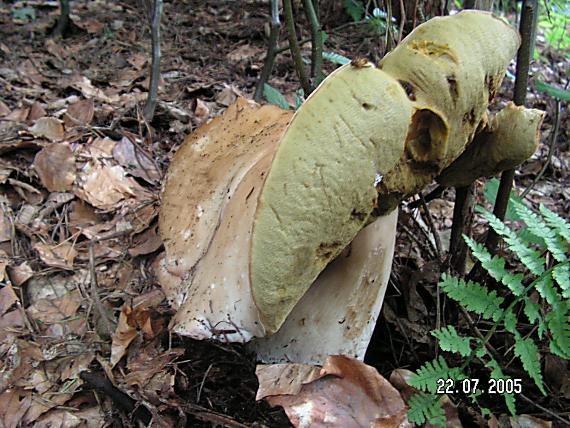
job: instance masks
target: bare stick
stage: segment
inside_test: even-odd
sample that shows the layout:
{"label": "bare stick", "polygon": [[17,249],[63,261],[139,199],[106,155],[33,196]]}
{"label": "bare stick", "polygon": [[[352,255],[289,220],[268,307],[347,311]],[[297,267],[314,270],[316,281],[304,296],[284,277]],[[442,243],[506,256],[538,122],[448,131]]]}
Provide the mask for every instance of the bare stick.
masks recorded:
{"label": "bare stick", "polygon": [[[322,39],[322,33],[320,23],[312,0],[305,0],[303,1],[306,14],[311,26],[312,45],[311,68],[311,75],[313,78],[313,88],[317,86],[322,77],[322,50],[323,46]],[[316,2],[319,0],[313,0]]]}
{"label": "bare stick", "polygon": [[265,83],[268,81],[273,69],[275,58],[277,54],[276,48],[281,24],[279,19],[278,0],[271,0],[271,10],[270,31],[268,43],[268,48],[262,72],[255,90],[254,99],[257,102],[261,101],[262,96]]}
{"label": "bare stick", "polygon": [[[521,45],[517,54],[516,77],[513,102],[520,107],[525,104],[527,92],[528,78],[531,57],[534,44],[533,36],[535,35],[535,31],[533,27],[537,21],[533,18],[538,12],[538,0],[524,0],[522,8],[520,25],[519,30],[521,34]],[[509,200],[515,173],[513,168],[502,173],[500,183],[495,202],[493,213],[499,220],[504,220]],[[499,240],[499,235],[492,229],[490,229],[486,241],[486,246],[491,253],[495,253]]]}
{"label": "bare stick", "polygon": [[291,0],[283,0],[284,12],[286,25],[287,27],[290,50],[295,64],[295,68],[306,97],[311,91],[311,85],[305,69],[297,39],[294,20]]}
{"label": "bare stick", "polygon": [[474,182],[467,186],[455,188],[456,193],[455,200],[449,252],[451,256],[451,264],[454,270],[460,275],[464,275],[467,256],[467,246],[463,238],[463,233],[468,233],[472,223],[474,204],[475,189]]}
{"label": "bare stick", "polygon": [[143,117],[149,123],[153,118],[156,106],[160,72],[160,61],[161,53],[160,46],[161,42],[160,37],[160,23],[162,12],[162,8],[163,4],[162,0],[154,0],[154,4],[153,15],[151,25],[152,60],[151,69],[151,74],[148,97],[143,112]]}

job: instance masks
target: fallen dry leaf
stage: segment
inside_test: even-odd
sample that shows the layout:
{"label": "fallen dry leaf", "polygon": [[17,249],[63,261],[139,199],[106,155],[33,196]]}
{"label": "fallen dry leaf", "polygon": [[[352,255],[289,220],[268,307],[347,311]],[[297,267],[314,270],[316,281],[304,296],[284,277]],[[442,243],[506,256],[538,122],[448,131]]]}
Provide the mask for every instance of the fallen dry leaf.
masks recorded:
{"label": "fallen dry leaf", "polygon": [[8,212],[9,210],[7,203],[0,203],[0,242],[4,242],[12,240],[12,226]]}
{"label": "fallen dry leaf", "polygon": [[76,172],[75,157],[68,143],[54,143],[45,147],[35,155],[33,166],[39,177],[43,185],[51,192],[71,191],[76,177]]}
{"label": "fallen dry leaf", "polygon": [[229,86],[224,83],[224,89],[216,95],[216,102],[221,105],[226,107],[232,104],[236,101],[237,97],[241,97],[244,95],[233,85]]}
{"label": "fallen dry leaf", "polygon": [[3,288],[0,289],[0,316],[2,316],[10,309],[11,309],[13,305],[19,302],[19,299],[15,292],[10,284],[6,284]]}
{"label": "fallen dry leaf", "polygon": [[291,363],[289,364],[276,364],[258,365],[256,368],[256,375],[259,381],[259,387],[256,396],[256,400],[260,400],[268,396],[283,395],[294,395],[299,393],[303,385],[320,378],[321,368],[313,365],[297,363]]}
{"label": "fallen dry leaf", "polygon": [[234,62],[238,62],[244,60],[248,60],[259,55],[262,51],[258,47],[254,47],[248,44],[246,44],[239,47],[228,54],[227,57],[230,61]]}
{"label": "fallen dry leaf", "polygon": [[163,244],[161,239],[157,232],[157,225],[153,226],[142,233],[133,237],[133,244],[128,251],[130,255],[134,257],[141,255],[149,254],[159,249]]}
{"label": "fallen dry leaf", "polygon": [[62,140],[64,136],[64,128],[62,124],[58,119],[51,117],[42,117],[36,121],[32,127],[28,128],[28,131],[33,135],[37,137],[42,137],[54,142],[57,142]]}
{"label": "fallen dry leaf", "polygon": [[16,428],[21,426],[21,422],[24,415],[28,410],[32,402],[32,395],[31,391],[25,391],[21,389],[8,389],[0,394],[0,402],[3,404],[0,407],[0,426],[7,428]]}
{"label": "fallen dry leaf", "polygon": [[89,162],[84,167],[78,178],[80,186],[75,192],[77,196],[94,206],[103,209],[111,209],[116,208],[117,203],[127,198],[131,198],[145,193],[141,186],[133,179],[126,176],[126,172],[120,165],[111,166],[102,164],[98,162]]}
{"label": "fallen dry leaf", "polygon": [[[410,426],[406,414],[407,409],[397,390],[373,368],[355,359],[344,356],[329,356],[326,361],[317,378],[306,383],[291,378],[295,370],[290,371],[282,378],[280,373],[272,373],[267,369],[257,369],[256,374],[266,375],[271,374],[273,378],[259,378],[259,384],[264,385],[266,394],[272,380],[277,383],[276,391],[281,391],[287,382],[295,382],[301,385],[300,391],[295,394],[268,395],[265,399],[273,406],[282,406],[294,427],[321,427],[340,426],[348,428],[373,427],[381,428]],[[313,376],[310,371],[300,370],[300,377]],[[281,364],[282,369],[287,371],[286,364]]]}
{"label": "fallen dry leaf", "polygon": [[50,245],[40,242],[38,242],[32,246],[37,251],[40,258],[46,265],[69,270],[73,269],[73,263],[77,253],[73,244],[69,242],[65,242],[55,245]]}
{"label": "fallen dry leaf", "polygon": [[101,218],[97,214],[94,208],[90,205],[81,200],[74,200],[70,205],[69,224],[73,232],[79,231],[86,227],[92,226],[101,223]]}
{"label": "fallen dry leaf", "polygon": [[210,111],[208,107],[205,102],[198,98],[195,98],[192,102],[192,112],[193,110],[195,116],[199,119],[204,119],[208,117],[210,113]]}
{"label": "fallen dry leaf", "polygon": [[8,115],[11,111],[9,107],[1,100],[0,101],[0,117],[3,117]]}
{"label": "fallen dry leaf", "polygon": [[121,98],[116,94],[114,94],[109,96],[101,89],[94,87],[90,80],[86,77],[78,75],[75,75],[70,85],[81,92],[85,98],[93,98],[99,101],[111,104],[116,103]]}
{"label": "fallen dry leaf", "polygon": [[66,113],[64,117],[64,123],[66,128],[70,128],[74,126],[81,125],[88,125],[92,121],[94,114],[94,104],[93,99],[85,99],[74,103],[69,106]]}
{"label": "fallen dry leaf", "polygon": [[17,265],[8,267],[9,276],[12,282],[16,286],[21,286],[29,279],[34,276],[34,272],[27,261]]}
{"label": "fallen dry leaf", "polygon": [[45,117],[47,113],[38,101],[34,102],[30,108],[30,111],[27,120],[31,122],[34,122],[41,118]]}
{"label": "fallen dry leaf", "polygon": [[111,354],[110,363],[113,368],[121,359],[125,355],[130,344],[138,335],[136,317],[137,316],[136,311],[130,305],[124,304],[121,308],[121,310],[117,327],[112,337]]}
{"label": "fallen dry leaf", "polygon": [[510,416],[509,418],[512,428],[549,428],[552,426],[552,422],[548,421],[529,415],[518,415],[516,416]]}
{"label": "fallen dry leaf", "polygon": [[90,18],[85,20],[74,22],[78,27],[86,31],[90,34],[94,34],[99,32],[104,28],[104,24],[94,18]]}
{"label": "fallen dry leaf", "polygon": [[39,299],[26,309],[27,314],[33,319],[37,321],[41,321],[44,324],[50,324],[62,322],[76,315],[77,311],[81,305],[82,297],[78,290],[73,290],[60,297]]}
{"label": "fallen dry leaf", "polygon": [[150,156],[144,151],[133,143],[129,138],[123,137],[119,142],[114,145],[112,152],[113,156],[121,166],[122,165],[129,174],[143,179],[152,184],[156,183],[161,179],[161,174]]}

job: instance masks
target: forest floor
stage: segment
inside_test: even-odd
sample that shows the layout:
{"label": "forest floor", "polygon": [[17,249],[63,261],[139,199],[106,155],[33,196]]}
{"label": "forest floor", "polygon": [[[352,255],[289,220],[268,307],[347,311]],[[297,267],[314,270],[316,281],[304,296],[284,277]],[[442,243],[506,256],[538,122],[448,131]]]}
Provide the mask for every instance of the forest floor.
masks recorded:
{"label": "forest floor", "polygon": [[[165,1],[162,25],[163,49],[158,108],[150,124],[141,118],[149,80],[150,38],[147,22],[149,14],[140,1],[72,1],[73,30],[62,39],[49,35],[58,16],[57,1],[0,2],[0,282],[0,427],[31,426],[69,427],[147,424],[152,416],[154,426],[289,426],[284,411],[257,400],[256,360],[240,346],[194,341],[170,335],[167,327],[173,313],[153,273],[153,263],[164,249],[156,228],[162,182],[171,158],[188,134],[222,112],[240,96],[252,98],[266,49],[267,4],[253,1]],[[452,219],[454,194],[451,188],[421,209],[402,209],[394,266],[381,317],[365,360],[387,379],[394,368],[416,369],[434,356],[436,343],[429,333],[436,325],[438,278],[449,266],[446,254]],[[547,168],[525,199],[536,208],[540,202],[567,219],[570,211],[570,177],[569,116],[567,106],[535,90],[535,78],[565,88],[570,61],[538,40],[539,58],[533,64],[527,105],[547,111],[538,152],[517,171],[515,182],[519,193],[531,184],[547,160],[550,144],[554,144]],[[544,397],[530,381],[524,381],[526,399],[517,400],[519,414],[532,415],[536,427],[546,419],[560,426],[552,413],[569,418],[570,376],[567,363],[543,350],[543,373],[549,395]],[[323,9],[323,25],[329,35],[325,50],[349,57],[381,58],[383,38],[351,22],[339,5]],[[279,55],[269,83],[283,93],[292,105],[299,86],[289,54]],[[483,423],[473,406],[463,400],[450,417],[468,426]],[[505,402],[488,396],[481,399],[500,426],[507,426]],[[512,67],[492,108],[504,106],[512,97],[514,71]],[[485,194],[493,191],[482,179],[477,184],[477,203],[489,207]],[[443,314],[446,322],[466,323],[454,305]],[[507,369],[510,377],[528,379],[517,359]],[[488,226],[477,216],[471,234],[480,239]],[[301,37],[308,37],[306,22],[300,18]],[[503,353],[511,345],[507,342],[494,345]],[[433,235],[438,235],[443,252],[438,251]],[[326,62],[328,73],[337,66]],[[287,44],[282,30],[280,46]]]}

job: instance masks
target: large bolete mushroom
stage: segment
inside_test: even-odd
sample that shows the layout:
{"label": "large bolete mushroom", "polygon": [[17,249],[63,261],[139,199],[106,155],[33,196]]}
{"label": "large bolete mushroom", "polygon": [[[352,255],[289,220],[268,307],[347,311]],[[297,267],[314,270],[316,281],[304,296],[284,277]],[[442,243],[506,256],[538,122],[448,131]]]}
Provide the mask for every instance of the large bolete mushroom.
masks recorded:
{"label": "large bolete mushroom", "polygon": [[[478,132],[501,133],[506,125],[486,126],[486,109],[518,45],[518,33],[491,14],[467,10],[452,17],[438,18],[416,28],[377,68],[371,64],[347,64],[329,75],[294,114],[270,106],[261,107],[241,98],[218,117],[192,134],[174,157],[167,175],[160,218],[160,231],[167,252],[157,265],[160,281],[178,311],[173,321],[174,331],[194,337],[246,342],[258,337],[251,345],[265,361],[322,362],[327,354],[348,354],[362,358],[379,312],[389,275],[395,236],[396,208],[401,199],[422,189],[460,156],[466,146],[485,147],[474,143]],[[492,147],[496,165],[510,164],[523,156]],[[522,126],[537,116],[519,113],[516,121]],[[509,118],[497,115],[497,124]],[[491,138],[500,147],[502,142]]]}

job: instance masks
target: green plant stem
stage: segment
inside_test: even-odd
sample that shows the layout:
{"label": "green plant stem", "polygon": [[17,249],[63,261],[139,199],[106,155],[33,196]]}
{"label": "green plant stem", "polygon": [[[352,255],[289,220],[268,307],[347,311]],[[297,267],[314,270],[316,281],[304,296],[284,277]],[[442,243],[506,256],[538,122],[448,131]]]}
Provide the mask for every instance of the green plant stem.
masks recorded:
{"label": "green plant stem", "polygon": [[322,76],[322,52],[323,48],[322,37],[322,33],[318,17],[313,4],[313,0],[303,0],[303,2],[306,14],[311,26],[312,47],[311,62],[311,75],[314,79],[313,86],[314,87],[318,84]]}
{"label": "green plant stem", "polygon": [[[528,81],[528,76],[534,43],[533,37],[536,30],[532,27],[536,25],[535,13],[538,14],[538,0],[524,0],[523,3],[519,30],[522,38],[520,47],[517,56],[517,64],[515,85],[513,102],[519,106],[524,106],[526,98]],[[515,173],[513,168],[502,173],[500,183],[495,202],[493,213],[499,220],[503,221],[506,213]],[[487,237],[485,245],[492,254],[496,254],[496,250],[499,240],[499,235],[491,228]]]}
{"label": "green plant stem", "polygon": [[287,30],[288,31],[289,47],[295,64],[295,68],[306,97],[311,91],[311,85],[304,66],[300,50],[298,43],[294,20],[291,0],[283,0],[284,13]]}
{"label": "green plant stem", "polygon": [[273,69],[275,58],[277,54],[277,43],[280,29],[280,25],[278,5],[278,0],[271,0],[271,10],[270,31],[268,43],[268,48],[262,72],[261,74],[255,90],[254,99],[257,102],[261,101],[263,93],[264,84],[268,81]]}

